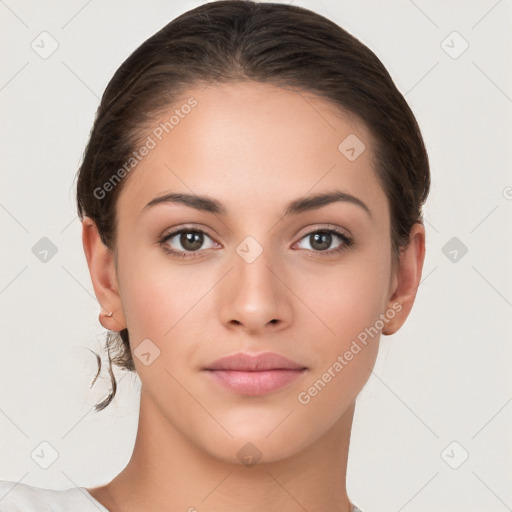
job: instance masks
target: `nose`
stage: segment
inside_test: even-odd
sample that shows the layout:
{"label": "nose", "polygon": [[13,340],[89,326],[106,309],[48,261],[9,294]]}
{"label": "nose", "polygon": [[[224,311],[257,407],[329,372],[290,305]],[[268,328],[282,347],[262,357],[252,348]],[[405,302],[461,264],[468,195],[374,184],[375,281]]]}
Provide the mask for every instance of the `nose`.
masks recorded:
{"label": "nose", "polygon": [[292,293],[284,283],[286,281],[278,266],[273,265],[269,254],[264,250],[254,261],[248,262],[235,253],[233,260],[233,268],[226,277],[219,292],[221,322],[229,329],[237,328],[243,330],[248,334],[262,334],[270,331],[275,332],[284,328],[291,323],[292,307],[290,301]]}

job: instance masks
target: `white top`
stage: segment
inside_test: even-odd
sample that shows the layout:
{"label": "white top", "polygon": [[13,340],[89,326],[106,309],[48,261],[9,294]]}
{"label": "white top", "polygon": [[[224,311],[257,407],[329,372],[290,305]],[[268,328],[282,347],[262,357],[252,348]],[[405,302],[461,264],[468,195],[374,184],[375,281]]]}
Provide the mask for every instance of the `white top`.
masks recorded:
{"label": "white top", "polygon": [[[63,490],[59,490],[40,488],[26,484],[10,481],[0,480],[0,512],[110,512],[102,505],[83,487],[76,487]],[[362,512],[355,504],[352,512]]]}
{"label": "white top", "polygon": [[0,480],[0,512],[110,512],[102,505],[83,487],[76,487],[63,490],[59,490],[40,488],[26,484],[10,481]]}

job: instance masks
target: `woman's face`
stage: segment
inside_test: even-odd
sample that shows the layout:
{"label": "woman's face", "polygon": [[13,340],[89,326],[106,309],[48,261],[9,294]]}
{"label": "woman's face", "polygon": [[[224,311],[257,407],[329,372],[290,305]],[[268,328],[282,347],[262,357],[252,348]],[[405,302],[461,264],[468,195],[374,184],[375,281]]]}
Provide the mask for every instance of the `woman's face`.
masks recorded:
{"label": "woman's face", "polygon": [[[372,163],[372,146],[369,134],[355,119],[335,114],[332,104],[305,94],[256,83],[240,83],[193,89],[160,120],[163,124],[178,110],[171,126],[157,123],[144,142],[150,148],[130,174],[118,199],[117,280],[119,303],[109,302],[117,321],[128,328],[135,366],[142,383],[142,411],[146,422],[164,422],[171,430],[218,459],[239,463],[247,456],[266,462],[290,456],[326,436],[339,434],[346,425],[350,407],[371,373],[377,354],[380,334],[400,319],[402,306],[392,297],[398,281],[392,269],[389,207]],[[292,360],[300,370],[283,369],[281,363],[269,361],[269,371],[235,371],[214,363],[222,357],[240,353],[252,356],[272,352]],[[188,197],[185,201],[163,201],[147,205],[169,193]],[[191,108],[183,107],[191,96],[198,102]],[[322,193],[329,197],[323,201],[307,201]],[[163,237],[184,229],[163,242]]]}

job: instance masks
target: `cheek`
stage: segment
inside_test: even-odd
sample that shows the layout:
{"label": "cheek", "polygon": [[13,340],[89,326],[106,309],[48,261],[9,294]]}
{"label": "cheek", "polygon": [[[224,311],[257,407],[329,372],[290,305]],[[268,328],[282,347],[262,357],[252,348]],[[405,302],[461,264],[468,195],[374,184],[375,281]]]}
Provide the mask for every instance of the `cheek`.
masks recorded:
{"label": "cheek", "polygon": [[[208,305],[208,294],[215,282],[211,267],[170,263],[162,249],[155,247],[150,250],[125,252],[119,264],[119,274],[122,285],[121,298],[124,313],[129,332],[131,348],[138,375],[144,380],[153,379],[154,372],[148,371],[153,366],[144,366],[137,358],[139,344],[148,338],[155,345],[158,358],[154,366],[161,369],[165,368],[178,376],[184,373],[184,368],[188,367],[194,354],[194,347],[206,337],[204,327],[206,320],[204,308]],[[145,347],[152,347],[147,341]]]}
{"label": "cheek", "polygon": [[194,291],[200,281],[195,279],[193,287],[186,270],[178,265],[173,265],[169,263],[163,250],[157,246],[139,248],[129,246],[125,243],[123,256],[119,261],[119,272],[121,285],[121,298],[126,319],[130,333],[134,332],[147,337],[151,334],[162,339],[180,317],[184,315]]}
{"label": "cheek", "polygon": [[364,329],[373,325],[386,304],[389,279],[390,263],[380,256],[379,251],[372,252],[355,254],[337,267],[326,268],[323,272],[323,276],[318,274],[297,276],[297,296],[305,298],[304,302],[308,305],[314,315],[310,315],[315,325],[320,337],[333,346],[343,345],[346,341],[355,337]]}
{"label": "cheek", "polygon": [[[382,326],[381,314],[385,313],[387,298],[391,259],[382,256],[383,251],[375,245],[375,249],[355,253],[336,269],[329,269],[324,280],[316,279],[316,286],[308,286],[306,281],[302,281],[302,295],[307,297],[315,316],[309,315],[313,320],[306,321],[304,327],[312,337],[315,331],[315,368],[310,381],[322,380],[318,385],[323,390],[322,384],[329,388],[318,401],[324,403],[330,400],[338,401],[344,398],[353,399],[361,389],[368,378],[375,363]],[[304,295],[308,289],[308,295]]]}
{"label": "cheek", "polygon": [[322,328],[324,335],[316,337],[316,347],[317,360],[311,381],[318,379],[327,384],[331,391],[326,393],[321,401],[346,399],[354,398],[366,381],[377,356],[380,331],[375,326],[381,312],[382,304],[375,292],[377,284],[371,275],[359,276],[354,273],[344,279],[340,276],[339,281],[330,284],[324,295],[316,297],[318,316],[323,319],[325,326],[319,326],[317,330]]}
{"label": "cheek", "polygon": [[377,357],[381,330],[378,321],[383,310],[383,303],[380,291],[386,288],[388,277],[375,265],[372,270],[367,267],[357,271],[353,268],[347,273],[341,272],[327,284],[322,293],[318,292],[313,297],[316,312],[326,325],[318,322],[317,332],[322,331],[322,335],[315,336],[315,363],[310,376],[305,381],[295,398],[298,409],[303,418],[322,418],[323,425],[333,425],[355,399],[369,378]]}

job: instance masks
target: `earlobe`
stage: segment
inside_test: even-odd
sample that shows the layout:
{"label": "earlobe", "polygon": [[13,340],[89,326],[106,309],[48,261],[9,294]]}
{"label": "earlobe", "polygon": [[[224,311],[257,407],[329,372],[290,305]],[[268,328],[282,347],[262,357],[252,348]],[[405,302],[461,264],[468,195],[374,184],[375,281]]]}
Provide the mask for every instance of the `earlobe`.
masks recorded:
{"label": "earlobe", "polygon": [[120,331],[126,328],[126,324],[122,307],[117,281],[117,276],[113,254],[104,244],[100,236],[95,223],[90,217],[85,216],[82,222],[82,242],[96,297],[102,307],[99,317],[100,323],[107,329],[114,331]]}
{"label": "earlobe", "polygon": [[408,246],[400,251],[399,263],[392,289],[394,290],[387,304],[387,310],[393,309],[396,313],[392,319],[386,324],[382,331],[383,334],[388,335],[392,334],[399,330],[404,323],[412,308],[420,282],[425,254],[425,230],[423,224],[419,223],[415,223],[411,229]]}

